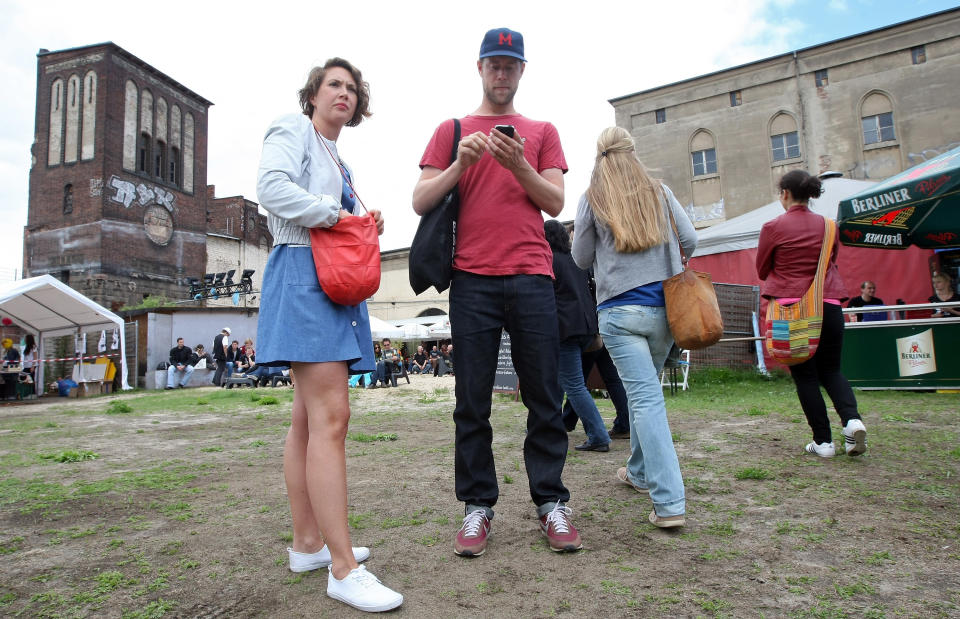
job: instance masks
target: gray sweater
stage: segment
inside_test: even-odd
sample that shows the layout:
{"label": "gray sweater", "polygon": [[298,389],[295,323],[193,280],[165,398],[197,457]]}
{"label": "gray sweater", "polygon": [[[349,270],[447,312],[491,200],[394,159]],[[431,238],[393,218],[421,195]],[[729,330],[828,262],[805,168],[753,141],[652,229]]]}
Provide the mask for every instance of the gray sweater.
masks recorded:
{"label": "gray sweater", "polygon": [[[637,253],[621,253],[616,250],[613,236],[608,226],[602,224],[597,220],[585,194],[578,204],[572,250],[573,258],[579,267],[584,269],[593,268],[596,282],[598,304],[639,286],[668,279],[682,270],[681,259],[676,237],[671,227],[668,242]],[[672,210],[686,255],[690,258],[697,245],[697,237],[693,224],[669,188],[663,185],[668,204],[664,206]]]}

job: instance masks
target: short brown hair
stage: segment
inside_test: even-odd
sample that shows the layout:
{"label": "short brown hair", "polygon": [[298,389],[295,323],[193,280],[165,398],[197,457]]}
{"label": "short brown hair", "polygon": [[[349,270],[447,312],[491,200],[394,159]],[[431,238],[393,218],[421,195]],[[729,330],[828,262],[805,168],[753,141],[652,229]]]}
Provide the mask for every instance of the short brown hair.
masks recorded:
{"label": "short brown hair", "polygon": [[303,88],[298,91],[299,100],[304,115],[311,118],[315,108],[309,100],[318,92],[327,71],[335,66],[345,69],[350,73],[357,85],[357,104],[353,116],[345,125],[351,127],[359,125],[363,119],[373,115],[369,110],[369,103],[370,99],[369,84],[363,81],[361,71],[344,58],[334,57],[326,61],[323,66],[318,66],[311,69],[306,83]]}

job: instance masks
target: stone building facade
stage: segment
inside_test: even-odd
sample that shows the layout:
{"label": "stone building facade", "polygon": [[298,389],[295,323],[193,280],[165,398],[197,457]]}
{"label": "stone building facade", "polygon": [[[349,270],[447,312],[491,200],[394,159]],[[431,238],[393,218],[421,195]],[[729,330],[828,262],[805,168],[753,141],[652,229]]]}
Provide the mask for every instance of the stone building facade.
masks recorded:
{"label": "stone building facade", "polygon": [[[207,266],[208,231],[250,241],[259,249],[261,236],[243,229],[251,217],[247,203],[237,210],[232,199],[214,200],[207,189],[207,143],[208,111],[212,103],[116,45],[105,43],[52,52],[42,49],[38,54],[35,134],[30,175],[28,217],[24,232],[24,277],[49,273],[102,305],[115,309],[125,305],[137,305],[150,296],[187,299],[190,278],[202,278]],[[235,210],[239,214],[237,236],[229,231]],[[257,216],[256,228],[266,230],[265,217]]]}
{"label": "stone building facade", "polygon": [[711,225],[769,203],[776,197],[776,181],[789,169],[802,168],[813,174],[833,170],[855,179],[883,179],[960,144],[960,9],[953,9],[736,67],[610,100],[615,109],[616,123],[633,134],[640,158],[672,189],[700,226]]}

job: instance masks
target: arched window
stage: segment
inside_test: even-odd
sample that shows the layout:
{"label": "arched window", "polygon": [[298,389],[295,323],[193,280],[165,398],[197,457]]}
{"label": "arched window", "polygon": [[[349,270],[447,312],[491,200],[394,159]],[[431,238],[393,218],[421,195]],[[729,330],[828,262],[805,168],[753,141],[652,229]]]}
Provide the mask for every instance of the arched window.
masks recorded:
{"label": "arched window", "polygon": [[691,141],[691,155],[693,172],[693,176],[700,176],[717,173],[718,169],[717,160],[717,155],[713,136],[709,132],[701,130],[696,133]]}
{"label": "arched window", "polygon": [[57,78],[51,85],[50,116],[48,142],[48,165],[52,166],[61,164],[62,152],[62,139],[64,114],[63,109],[63,79]]}
{"label": "arched window", "polygon": [[81,160],[89,160],[94,158],[95,150],[96,112],[96,100],[97,76],[94,71],[88,71],[84,77],[83,86],[82,136],[81,137]]}
{"label": "arched window", "polygon": [[777,162],[800,157],[800,148],[796,120],[789,114],[782,112],[774,117],[770,124],[770,136],[773,161]]}
{"label": "arched window", "polygon": [[183,135],[184,141],[183,146],[182,169],[183,173],[182,186],[185,192],[193,193],[194,189],[193,173],[194,169],[194,132],[195,128],[194,117],[192,113],[187,112],[184,117],[184,126]]}
{"label": "arched window", "polygon": [[64,163],[77,161],[78,154],[79,132],[79,113],[81,100],[79,95],[80,79],[78,75],[71,75],[67,82],[66,115],[66,125],[64,137]]}
{"label": "arched window", "polygon": [[123,151],[122,168],[133,171],[137,168],[138,110],[139,91],[136,85],[132,80],[128,80],[125,85],[124,118]]}
{"label": "arched window", "polygon": [[64,188],[63,201],[63,214],[69,214],[73,212],[73,189],[72,184],[66,184]]}
{"label": "arched window", "polygon": [[861,112],[862,132],[864,145],[867,145],[896,140],[894,126],[892,104],[887,96],[877,91],[867,96],[861,104]]}

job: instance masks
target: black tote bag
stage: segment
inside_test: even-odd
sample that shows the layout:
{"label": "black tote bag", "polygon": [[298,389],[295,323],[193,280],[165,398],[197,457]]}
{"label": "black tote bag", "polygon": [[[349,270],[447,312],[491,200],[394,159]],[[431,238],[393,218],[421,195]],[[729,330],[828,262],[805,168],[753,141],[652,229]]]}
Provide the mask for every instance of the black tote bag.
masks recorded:
{"label": "black tote bag", "polygon": [[[449,287],[456,241],[456,227],[459,208],[458,188],[456,184],[441,200],[437,206],[422,216],[409,251],[408,264],[409,281],[414,293],[418,295],[431,286],[435,287],[439,294]],[[456,159],[461,127],[458,119],[454,119],[454,133],[450,161],[451,165]]]}

